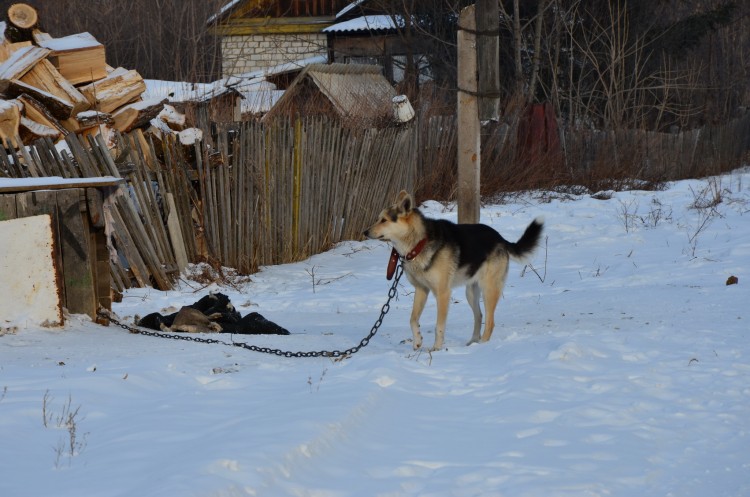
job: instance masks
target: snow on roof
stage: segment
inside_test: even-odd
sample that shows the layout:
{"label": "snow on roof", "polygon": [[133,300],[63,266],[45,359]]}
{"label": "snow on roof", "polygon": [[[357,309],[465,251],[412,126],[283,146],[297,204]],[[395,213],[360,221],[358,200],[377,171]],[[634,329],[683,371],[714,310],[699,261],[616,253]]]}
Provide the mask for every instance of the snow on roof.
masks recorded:
{"label": "snow on roof", "polygon": [[337,13],[336,16],[337,19],[345,15],[351,11],[355,8],[359,6],[367,0],[357,0],[353,2],[352,2]]}
{"label": "snow on roof", "polygon": [[88,31],[59,38],[55,38],[38,42],[40,46],[56,51],[68,51],[86,48],[96,47],[101,45]]}
{"label": "snow on roof", "polygon": [[323,64],[327,63],[327,57],[321,55],[289,62],[241,74],[229,76],[211,83],[196,83],[155,80],[145,80],[146,86],[146,91],[143,95],[144,99],[167,98],[171,103],[200,102],[206,101],[231,91],[239,93],[242,99],[241,104],[241,113],[263,114],[272,108],[285,92],[277,89],[275,85],[266,79],[268,77],[301,70],[312,64]]}
{"label": "snow on roof", "polygon": [[[353,32],[367,31],[386,30],[396,29],[398,27],[391,15],[370,15],[356,18],[350,20],[335,24],[324,29],[323,32],[328,33]],[[397,18],[399,24],[403,24],[400,18]]]}
{"label": "snow on roof", "polygon": [[222,17],[237,6],[242,0],[232,0],[225,4],[219,11],[219,12],[209,17],[205,24],[210,24]]}

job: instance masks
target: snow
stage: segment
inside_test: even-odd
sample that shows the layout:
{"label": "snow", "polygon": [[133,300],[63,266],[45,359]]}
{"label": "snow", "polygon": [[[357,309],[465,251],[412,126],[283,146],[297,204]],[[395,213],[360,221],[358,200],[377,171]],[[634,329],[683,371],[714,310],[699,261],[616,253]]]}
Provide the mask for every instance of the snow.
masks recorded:
{"label": "snow", "polygon": [[58,189],[68,187],[78,187],[81,185],[95,186],[100,185],[111,185],[123,181],[122,179],[111,176],[106,176],[91,178],[64,178],[57,176],[44,176],[46,177],[10,178],[0,178],[0,190],[7,191],[16,191],[38,189]]}
{"label": "snow", "polygon": [[[663,191],[606,192],[597,196],[535,191],[482,207],[481,219],[514,241],[534,217],[545,216],[545,241],[528,266],[512,264],[492,341],[466,347],[473,319],[461,288],[454,291],[446,335],[446,349],[431,354],[412,350],[408,323],[413,290],[404,279],[379,332],[358,354],[344,360],[286,358],[264,355],[233,346],[170,340],[131,334],[115,326],[101,327],[80,316],[70,316],[60,331],[33,327],[0,336],[0,461],[0,495],[17,496],[457,496],[750,496],[750,222],[750,169],[714,178],[676,182]],[[386,298],[388,244],[370,240],[346,242],[300,263],[266,267],[248,280],[220,286],[184,278],[178,290],[130,289],[113,309],[123,319],[193,302],[213,290],[228,294],[243,315],[254,310],[292,331],[292,336],[209,336],[288,350],[327,350],[354,347],[368,332]],[[429,200],[421,206],[428,215],[456,220],[456,209]],[[431,297],[421,321],[426,344],[431,344],[436,305]],[[725,285],[728,276],[738,276],[738,284]]]}
{"label": "snow", "polygon": [[89,32],[83,32],[59,38],[55,38],[48,40],[43,40],[39,42],[40,46],[50,49],[56,52],[60,52],[69,51],[102,46]]}

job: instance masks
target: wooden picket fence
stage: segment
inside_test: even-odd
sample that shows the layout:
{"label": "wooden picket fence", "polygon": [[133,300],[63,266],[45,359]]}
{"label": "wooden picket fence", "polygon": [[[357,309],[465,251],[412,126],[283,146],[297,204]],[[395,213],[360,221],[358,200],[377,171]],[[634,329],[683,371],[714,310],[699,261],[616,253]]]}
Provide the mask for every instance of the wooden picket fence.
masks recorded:
{"label": "wooden picket fence", "polygon": [[217,149],[213,154],[208,151],[198,161],[202,219],[208,251],[224,264],[248,273],[261,265],[275,264],[303,259],[328,248],[334,243],[347,239],[357,239],[380,211],[402,188],[413,188],[417,160],[416,129],[412,127],[376,129],[352,129],[323,118],[309,118],[292,121],[280,120],[265,124],[251,122],[219,128],[216,139]]}
{"label": "wooden picket fence", "polygon": [[61,176],[67,178],[112,176],[128,180],[105,206],[113,288],[120,290],[135,285],[169,289],[187,263],[202,261],[238,269],[241,273],[253,273],[259,266],[297,261],[319,252],[344,239],[357,239],[385,205],[403,188],[413,188],[417,153],[414,127],[354,130],[324,119],[308,119],[265,124],[247,123],[219,126],[211,149],[200,142],[190,151],[168,136],[157,147],[139,131],[119,136],[114,158],[100,136],[83,139],[73,134],[66,137],[67,150],[60,151],[48,140],[40,140],[28,147],[0,147],[0,170],[13,177]]}
{"label": "wooden picket fence", "polygon": [[[112,176],[127,180],[105,207],[113,288],[120,290],[135,285],[168,289],[189,262],[207,261],[251,274],[260,266],[298,261],[325,250],[341,240],[359,239],[362,232],[401,189],[414,190],[423,199],[433,183],[454,184],[456,138],[455,119],[442,116],[400,127],[380,129],[352,129],[325,118],[218,124],[214,134],[192,148],[186,148],[170,137],[156,144],[139,131],[118,137],[114,155],[101,137],[66,136],[67,148],[61,151],[45,138],[27,147],[0,146],[0,174],[15,177],[58,176],[69,178]],[[563,133],[563,139],[569,178],[595,167],[613,168],[626,163],[634,174],[652,175],[664,179],[679,179],[705,170],[706,160],[717,164],[716,173],[738,166],[750,149],[750,114],[727,124],[676,134],[652,133],[641,131]],[[506,126],[501,137],[483,150],[483,176],[512,173],[515,141]]]}

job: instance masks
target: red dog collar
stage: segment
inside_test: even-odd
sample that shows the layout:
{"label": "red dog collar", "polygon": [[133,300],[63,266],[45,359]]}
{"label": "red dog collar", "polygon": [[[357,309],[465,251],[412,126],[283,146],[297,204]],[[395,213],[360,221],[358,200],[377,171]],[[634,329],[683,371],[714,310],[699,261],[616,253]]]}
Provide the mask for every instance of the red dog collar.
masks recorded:
{"label": "red dog collar", "polygon": [[[396,269],[399,258],[400,257],[398,253],[394,247],[389,260],[387,271],[387,279],[390,280],[392,279]],[[410,261],[417,257],[421,252],[424,248],[427,243],[428,239],[424,238],[409,252],[408,252],[404,258],[405,260]]]}

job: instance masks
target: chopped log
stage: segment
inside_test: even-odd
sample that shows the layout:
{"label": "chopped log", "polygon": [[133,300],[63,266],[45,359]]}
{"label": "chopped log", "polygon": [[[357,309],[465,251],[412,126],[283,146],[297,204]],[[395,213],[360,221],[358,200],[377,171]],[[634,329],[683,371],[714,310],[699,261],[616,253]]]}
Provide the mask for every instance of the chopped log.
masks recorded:
{"label": "chopped log", "polygon": [[114,124],[114,120],[110,113],[96,111],[91,111],[79,112],[75,117],[80,129],[84,129],[100,125],[101,124]]}
{"label": "chopped log", "polygon": [[4,39],[5,38],[0,38],[0,63],[5,61],[16,51],[21,48],[25,47],[32,46],[32,42],[26,41],[28,42],[11,43]]}
{"label": "chopped log", "polygon": [[19,79],[30,70],[41,60],[51,54],[49,49],[33,46],[27,46],[19,49],[12,53],[10,57],[0,65],[0,93],[4,93],[11,79]]}
{"label": "chopped log", "polygon": [[67,119],[70,115],[89,109],[90,105],[86,97],[67,80],[62,75],[49,60],[41,60],[24,75],[20,80],[29,85],[49,93],[72,104],[72,112],[66,115],[55,115],[59,119]]}
{"label": "chopped log", "polygon": [[169,100],[165,99],[151,99],[126,105],[113,113],[114,124],[114,128],[121,132],[128,132],[136,128],[146,125],[162,111],[163,105]]}
{"label": "chopped log", "polygon": [[111,112],[127,104],[137,101],[146,90],[146,86],[141,76],[137,71],[118,68],[107,75],[107,77],[80,88],[80,91],[88,101],[92,107],[102,112]]}
{"label": "chopped log", "polygon": [[47,137],[53,140],[58,140],[61,134],[59,130],[34,121],[22,115],[20,119],[19,132],[20,136],[23,143],[31,143],[41,138]]}
{"label": "chopped log", "polygon": [[38,29],[33,29],[32,33],[33,39],[33,41],[37,44],[38,44],[43,41],[47,41],[53,39],[53,37],[47,33],[42,31]]}
{"label": "chopped log", "polygon": [[89,32],[86,32],[59,38],[39,42],[40,46],[53,50],[49,57],[49,59],[63,76],[71,83],[75,85],[99,80],[107,76],[105,54],[105,48]]}
{"label": "chopped log", "polygon": [[15,139],[19,132],[19,129],[21,114],[18,106],[12,102],[0,100],[0,138],[7,139],[9,143],[14,143]]}
{"label": "chopped log", "polygon": [[23,104],[25,116],[36,122],[55,129],[59,131],[61,136],[65,136],[68,134],[68,130],[51,114],[46,106],[32,96],[27,94],[21,94],[17,100]]}
{"label": "chopped log", "polygon": [[5,92],[6,96],[15,98],[25,94],[32,97],[43,105],[48,110],[50,114],[59,119],[64,119],[70,116],[73,110],[72,102],[68,101],[29,85],[19,80],[11,80]]}
{"label": "chopped log", "polygon": [[32,41],[33,37],[33,30],[36,26],[38,22],[38,15],[36,10],[28,4],[21,3],[11,4],[7,11],[7,25],[5,31],[5,38],[12,42]]}

